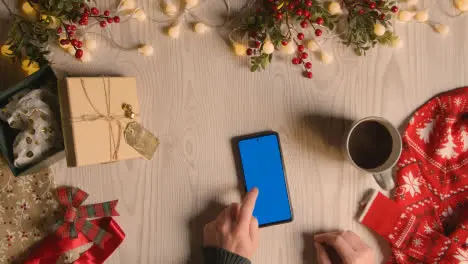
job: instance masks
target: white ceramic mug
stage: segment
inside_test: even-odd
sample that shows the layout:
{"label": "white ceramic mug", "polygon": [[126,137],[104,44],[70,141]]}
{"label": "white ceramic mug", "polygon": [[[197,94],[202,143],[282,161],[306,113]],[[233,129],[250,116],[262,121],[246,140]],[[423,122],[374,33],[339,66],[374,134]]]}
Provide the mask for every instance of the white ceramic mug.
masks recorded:
{"label": "white ceramic mug", "polygon": [[[358,168],[368,173],[372,174],[377,183],[384,189],[387,190],[393,189],[395,185],[392,176],[392,167],[396,164],[400,157],[402,150],[402,140],[399,132],[396,127],[391,124],[388,120],[380,117],[367,117],[353,123],[346,136],[345,145],[345,149],[346,155],[352,164],[353,164]],[[366,140],[366,134],[370,132],[363,133],[364,129],[363,124],[365,124],[369,127],[370,122],[371,123],[381,130],[374,129],[369,133],[380,133],[385,135],[379,135],[383,138],[387,139],[391,138],[391,147],[388,139],[386,143],[384,154],[380,155],[382,160],[373,161],[377,163],[375,167],[367,167],[360,165],[356,162],[359,150],[354,149],[350,151],[350,144],[352,148],[356,148],[355,145]],[[383,142],[377,142],[374,135],[372,142],[365,142],[371,144],[375,148],[384,148]],[[388,158],[384,159],[381,157],[386,157],[388,154]],[[355,133],[361,133],[362,135]]]}

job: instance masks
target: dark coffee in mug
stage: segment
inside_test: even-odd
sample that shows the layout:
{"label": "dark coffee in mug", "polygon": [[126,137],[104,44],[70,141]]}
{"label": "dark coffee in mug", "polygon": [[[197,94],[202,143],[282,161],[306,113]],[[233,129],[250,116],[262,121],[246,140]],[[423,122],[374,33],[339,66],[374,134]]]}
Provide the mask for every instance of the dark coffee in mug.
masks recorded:
{"label": "dark coffee in mug", "polygon": [[364,169],[374,169],[384,164],[389,158],[392,152],[393,144],[392,136],[388,129],[382,124],[372,120],[364,121],[357,125],[352,131],[349,137],[348,146],[348,150],[351,158],[355,163],[358,166]]}

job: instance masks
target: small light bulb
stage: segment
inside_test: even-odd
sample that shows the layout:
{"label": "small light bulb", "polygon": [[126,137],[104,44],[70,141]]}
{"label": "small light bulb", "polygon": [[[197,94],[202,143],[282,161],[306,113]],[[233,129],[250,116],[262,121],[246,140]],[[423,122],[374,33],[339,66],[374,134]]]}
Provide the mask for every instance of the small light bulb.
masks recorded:
{"label": "small light bulb", "polygon": [[146,20],[147,19],[147,15],[146,14],[142,9],[138,8],[134,11],[134,12],[132,16],[132,17],[141,22]]}
{"label": "small light bulb", "polygon": [[175,24],[168,28],[168,32],[167,32],[170,37],[176,39],[179,37],[180,33],[180,24]]}
{"label": "small light bulb", "polygon": [[332,63],[334,59],[332,55],[327,53],[328,52],[322,51],[320,54],[320,60],[325,64],[330,64]]}
{"label": "small light bulb", "polygon": [[415,17],[414,15],[415,20],[422,23],[428,21],[429,19],[429,14],[427,10],[423,10],[416,12]]}
{"label": "small light bulb", "polygon": [[328,6],[328,10],[331,15],[335,15],[342,14],[342,10],[340,4],[337,2],[331,2]]}
{"label": "small light bulb", "polygon": [[152,45],[146,44],[144,45],[142,45],[138,50],[138,52],[144,56],[153,56],[154,54],[154,49]]}
{"label": "small light bulb", "polygon": [[201,22],[199,22],[194,25],[194,31],[199,34],[203,34],[207,32],[209,29],[209,27],[205,24]]}
{"label": "small light bulb", "polygon": [[263,45],[262,52],[266,54],[272,54],[274,52],[275,48],[273,44],[270,40],[266,40]]}
{"label": "small light bulb", "polygon": [[185,0],[185,8],[188,9],[192,8],[198,5],[199,4],[199,0]]}
{"label": "small light bulb", "polygon": [[83,43],[85,47],[89,50],[95,50],[97,47],[97,41],[95,39],[87,38],[86,38]]}
{"label": "small light bulb", "polygon": [[242,44],[237,42],[233,42],[232,44],[234,52],[237,56],[245,56],[246,54],[247,47],[246,46]]}
{"label": "small light bulb", "polygon": [[385,34],[386,30],[385,26],[381,25],[383,24],[377,23],[374,26],[374,34],[377,36],[383,36]]}

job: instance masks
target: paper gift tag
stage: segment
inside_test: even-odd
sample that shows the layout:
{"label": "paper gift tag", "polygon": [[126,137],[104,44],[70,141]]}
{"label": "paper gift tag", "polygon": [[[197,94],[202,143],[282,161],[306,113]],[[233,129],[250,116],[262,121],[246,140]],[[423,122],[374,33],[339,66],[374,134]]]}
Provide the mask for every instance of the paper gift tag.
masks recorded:
{"label": "paper gift tag", "polygon": [[126,143],[132,147],[147,159],[150,160],[152,157],[159,144],[159,140],[149,131],[143,127],[140,123],[136,122],[130,122],[126,127],[124,133]]}

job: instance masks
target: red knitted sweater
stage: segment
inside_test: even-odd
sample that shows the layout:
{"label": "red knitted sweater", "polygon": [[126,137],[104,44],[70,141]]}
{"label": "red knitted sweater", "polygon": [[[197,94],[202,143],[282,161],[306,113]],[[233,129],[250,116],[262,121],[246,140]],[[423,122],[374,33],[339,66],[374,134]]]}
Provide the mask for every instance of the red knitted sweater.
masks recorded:
{"label": "red knitted sweater", "polygon": [[382,236],[391,244],[393,253],[389,263],[453,263],[468,264],[468,87],[451,91],[440,95],[432,99],[415,112],[403,136],[403,152],[398,164],[396,179],[397,186],[394,192],[394,201],[390,200],[381,194],[376,192],[359,220],[365,225],[372,229]]}

